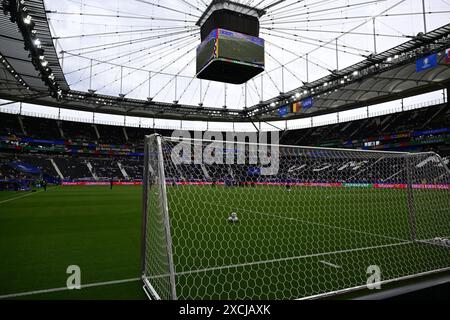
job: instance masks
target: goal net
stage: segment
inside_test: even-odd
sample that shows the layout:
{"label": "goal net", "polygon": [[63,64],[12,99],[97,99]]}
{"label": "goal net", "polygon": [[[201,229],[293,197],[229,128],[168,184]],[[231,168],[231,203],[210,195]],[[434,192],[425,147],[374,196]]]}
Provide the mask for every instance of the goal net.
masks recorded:
{"label": "goal net", "polygon": [[374,289],[387,283],[450,270],[450,172],[444,159],[434,153],[417,154],[317,148],[211,141],[184,140],[153,135],[146,138],[144,175],[142,277],[146,291],[153,299],[293,299],[319,297],[365,288]]}

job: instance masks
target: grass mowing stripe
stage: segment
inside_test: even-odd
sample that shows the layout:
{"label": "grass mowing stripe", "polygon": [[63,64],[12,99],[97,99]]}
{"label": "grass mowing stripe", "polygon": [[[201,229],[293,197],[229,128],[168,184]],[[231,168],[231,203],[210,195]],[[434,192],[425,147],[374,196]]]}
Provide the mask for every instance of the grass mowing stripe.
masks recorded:
{"label": "grass mowing stripe", "polygon": [[[56,292],[71,290],[73,290],[66,287],[62,287],[58,288],[47,289],[32,291],[10,294],[0,296],[0,300],[5,299],[15,298],[19,297],[26,296],[41,294]],[[104,286],[121,284],[126,283],[133,282],[141,280],[141,278],[131,278],[129,279],[117,280],[111,281],[94,283],[83,285],[82,284],[80,289]]]}

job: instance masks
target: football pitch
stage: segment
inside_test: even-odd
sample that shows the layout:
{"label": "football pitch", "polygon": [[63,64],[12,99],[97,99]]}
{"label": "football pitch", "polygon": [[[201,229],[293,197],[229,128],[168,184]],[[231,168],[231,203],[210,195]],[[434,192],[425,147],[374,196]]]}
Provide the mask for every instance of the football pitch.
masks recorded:
{"label": "football pitch", "polygon": [[[450,248],[433,244],[430,238],[450,236],[449,190],[420,190],[415,199],[422,204],[416,211],[417,238],[424,241],[411,241],[411,231],[405,191],[385,189],[294,187],[289,192],[282,186],[233,187],[216,186],[172,186],[167,188],[173,244],[177,296],[181,299],[295,299],[366,284],[369,266],[379,266],[383,281],[450,267]],[[54,187],[45,192],[28,193],[0,192],[0,297],[13,299],[145,299],[141,281],[141,186],[115,186],[112,191],[106,186],[83,186],[79,187]],[[67,267],[75,264],[81,268],[81,290],[66,290]],[[236,212],[240,220],[238,224],[226,223],[231,212]]]}

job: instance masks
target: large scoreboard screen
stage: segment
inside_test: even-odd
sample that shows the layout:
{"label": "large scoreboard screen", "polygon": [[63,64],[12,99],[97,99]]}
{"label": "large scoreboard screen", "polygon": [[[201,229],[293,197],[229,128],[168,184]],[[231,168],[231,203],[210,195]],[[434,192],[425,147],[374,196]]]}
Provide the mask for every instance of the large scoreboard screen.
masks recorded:
{"label": "large scoreboard screen", "polygon": [[197,58],[196,62],[197,68],[197,74],[202,69],[212,60],[216,57],[216,51],[217,33],[217,29],[212,31],[208,37],[197,47]]}
{"label": "large scoreboard screen", "polygon": [[[264,39],[251,36],[223,29],[215,29],[209,35],[197,48],[197,75],[204,75],[199,77],[213,80],[236,83],[243,83],[264,70],[265,58]],[[232,75],[231,70],[241,71]],[[226,76],[228,81],[222,79],[222,76]],[[211,66],[215,71],[211,73],[212,69],[207,70]],[[215,66],[211,65],[216,62]]]}
{"label": "large scoreboard screen", "polygon": [[229,59],[258,65],[264,65],[264,40],[260,38],[246,35],[222,29],[219,29],[218,55],[221,58]]}

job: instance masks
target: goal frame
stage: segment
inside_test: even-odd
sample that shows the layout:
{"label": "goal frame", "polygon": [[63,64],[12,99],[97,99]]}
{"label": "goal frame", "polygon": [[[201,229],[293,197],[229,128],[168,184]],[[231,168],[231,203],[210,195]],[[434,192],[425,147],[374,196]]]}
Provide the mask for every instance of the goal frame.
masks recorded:
{"label": "goal frame", "polygon": [[170,227],[170,221],[168,209],[166,183],[164,169],[164,163],[162,149],[162,136],[155,133],[154,135],[146,136],[145,140],[144,169],[143,179],[142,220],[142,279],[144,284],[143,288],[148,297],[151,299],[161,300],[160,296],[147,278],[145,272],[145,258],[147,247],[146,235],[148,223],[149,223],[147,214],[149,206],[149,186],[150,172],[149,168],[150,154],[150,145],[153,141],[157,146],[158,178],[162,204],[162,208],[164,219],[164,228],[167,246],[167,256],[169,268],[170,282],[170,295],[172,300],[177,300],[175,276],[175,271],[173,259],[172,244],[172,239]]}
{"label": "goal frame", "polygon": [[[172,239],[170,227],[170,217],[167,199],[167,195],[164,160],[162,146],[162,140],[174,141],[205,142],[227,143],[227,141],[197,139],[193,138],[188,139],[168,137],[164,137],[158,134],[153,134],[145,137],[145,145],[143,183],[142,216],[142,274],[143,288],[149,299],[156,300],[162,299],[146,276],[145,269],[145,257],[148,246],[146,242],[146,231],[149,223],[147,214],[150,204],[148,200],[150,171],[149,168],[150,146],[152,142],[157,144],[158,173],[159,181],[158,187],[162,196],[162,209],[163,213],[170,281],[170,299],[177,300],[175,267],[173,262]],[[416,225],[415,223],[413,185],[411,176],[410,159],[414,156],[435,156],[450,176],[450,170],[440,155],[434,152],[427,152],[415,153],[392,151],[384,151],[353,149],[302,146],[245,142],[246,145],[254,145],[271,147],[275,146],[287,148],[299,148],[309,150],[321,150],[351,152],[360,153],[395,154],[405,156],[407,181],[406,186],[408,213],[408,217],[412,241],[417,241],[416,236]],[[379,282],[379,285],[392,284],[414,279],[450,272],[450,266],[447,267],[385,280]],[[296,299],[294,300],[306,300],[328,298],[335,296],[347,294],[367,289],[366,285],[351,287]],[[238,144],[241,142],[233,142]]]}

